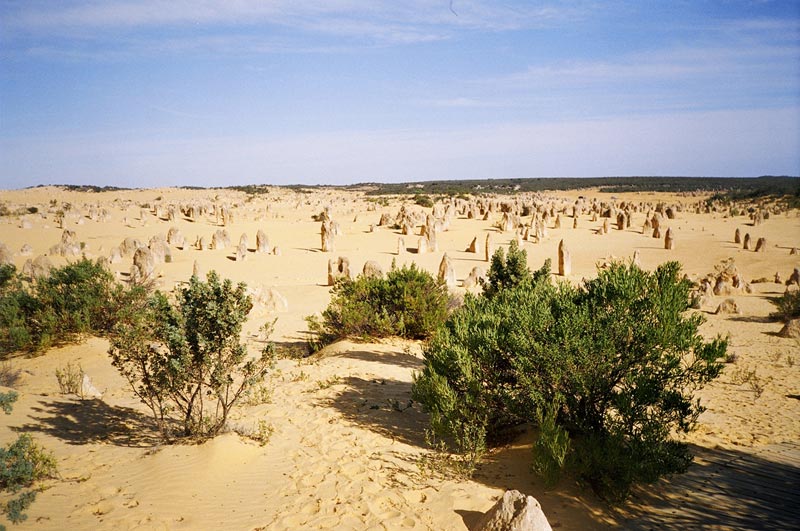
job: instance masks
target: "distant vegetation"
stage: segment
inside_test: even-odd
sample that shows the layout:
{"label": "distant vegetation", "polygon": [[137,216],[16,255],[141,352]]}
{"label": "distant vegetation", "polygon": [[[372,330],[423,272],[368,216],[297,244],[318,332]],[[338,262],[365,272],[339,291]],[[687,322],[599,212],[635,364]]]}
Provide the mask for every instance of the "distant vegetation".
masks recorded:
{"label": "distant vegetation", "polygon": [[[688,177],[642,176],[638,177],[595,177],[585,178],[563,177],[496,179],[441,180],[395,183],[368,182],[349,185],[307,185],[303,184],[285,185],[256,184],[221,187],[179,186],[178,188],[189,190],[224,189],[243,192],[251,196],[268,193],[271,187],[285,188],[301,193],[309,193],[321,189],[358,190],[370,195],[417,195],[421,194],[454,196],[470,194],[511,194],[519,192],[558,191],[596,188],[605,193],[642,192],[713,192],[715,198],[725,200],[742,200],[766,197],[785,197],[796,198],[796,206],[800,206],[800,178],[791,176],[768,176],[741,178],[737,177]],[[52,185],[71,191],[94,192],[122,191],[131,189],[111,186],[75,185]]]}
{"label": "distant vegetation", "polygon": [[40,188],[50,186],[61,188],[68,191],[81,192],[89,192],[94,193],[105,192],[124,191],[131,190],[131,188],[112,186],[82,185],[60,184],[54,184],[50,185],[38,185],[29,188]]}
{"label": "distant vegetation", "polygon": [[767,195],[793,195],[800,192],[800,178],[783,176],[764,176],[756,178],[693,177],[617,177],[571,178],[556,177],[548,178],[535,178],[432,181],[405,183],[374,183],[355,185],[346,188],[365,188],[368,195],[383,195],[396,194],[415,195],[420,193],[449,195],[490,193],[505,194],[527,192],[577,190],[595,187],[606,193],[641,192],[718,192],[722,194],[752,194],[752,198]]}

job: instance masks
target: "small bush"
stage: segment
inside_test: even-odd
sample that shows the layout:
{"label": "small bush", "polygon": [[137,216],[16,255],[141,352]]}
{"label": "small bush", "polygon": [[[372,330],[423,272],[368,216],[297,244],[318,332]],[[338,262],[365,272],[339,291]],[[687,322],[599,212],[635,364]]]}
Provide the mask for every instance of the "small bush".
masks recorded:
{"label": "small bush", "polygon": [[777,308],[777,311],[771,314],[771,317],[786,322],[792,319],[800,317],[800,290],[796,290],[794,291],[788,291],[778,297],[772,297],[768,300]]}
{"label": "small bush", "polygon": [[671,433],[689,430],[703,409],[691,394],[698,387],[719,375],[728,343],[719,338],[707,343],[697,332],[703,317],[688,312],[690,285],[680,277],[678,263],[667,263],[651,273],[632,265],[615,264],[581,286],[551,285],[545,267],[535,274],[525,274],[498,254],[499,273],[489,280],[487,295],[466,297],[464,305],[439,328],[424,352],[425,364],[422,373],[414,376],[413,395],[430,413],[432,431],[452,448],[476,461],[488,445],[506,439],[510,430],[525,423],[538,423],[540,434],[534,448],[534,469],[552,484],[563,470],[572,473],[610,500],[623,500],[634,483],[651,482],[664,475],[684,471],[691,459],[686,446],[671,439]]}
{"label": "small bush", "polygon": [[187,287],[177,290],[174,303],[162,292],[146,298],[143,293],[122,310],[112,336],[110,352],[112,363],[128,381],[137,397],[150,409],[159,428],[166,439],[171,439],[173,425],[180,424],[184,436],[203,438],[215,436],[224,427],[230,412],[247,395],[248,391],[262,381],[272,363],[273,357],[272,344],[268,342],[257,359],[249,359],[244,345],[239,342],[242,327],[252,306],[252,302],[243,283],[234,286],[230,280],[222,281],[213,270],[204,282],[193,276]]}
{"label": "small bush", "polygon": [[362,338],[396,336],[414,339],[426,339],[447,316],[448,300],[447,288],[427,272],[413,264],[408,267],[392,268],[384,278],[379,278],[360,276],[354,280],[345,278],[338,281],[332,290],[331,301],[321,317],[311,316],[306,319],[311,333],[309,344],[312,348],[323,346],[343,337],[358,337]]}
{"label": "small bush", "polygon": [[551,259],[546,260],[543,268],[532,274],[527,265],[527,253],[518,246],[516,240],[511,241],[507,256],[502,248],[498,248],[492,257],[490,268],[485,281],[482,280],[483,292],[485,296],[491,297],[501,290],[511,288],[518,285],[524,281],[531,279],[538,280],[549,276],[551,269]]}
{"label": "small bush", "polygon": [[70,394],[81,395],[84,372],[80,365],[76,365],[69,361],[65,366],[55,369],[55,374],[59,387],[61,394]]}
{"label": "small bush", "polygon": [[115,312],[125,301],[126,292],[114,279],[113,275],[99,263],[84,259],[53,270],[50,275],[31,284],[24,283],[13,268],[0,268],[0,354],[21,350],[36,350],[72,340],[79,335],[90,333],[103,334],[109,331],[115,319]]}
{"label": "small bush", "polygon": [[[0,492],[6,491],[18,495],[9,499],[2,507],[2,511],[12,523],[19,523],[25,521],[28,517],[24,513],[36,499],[36,491],[28,490],[35,482],[43,479],[56,477],[57,471],[57,464],[54,456],[36,443],[29,434],[22,434],[5,448],[0,448]],[[16,393],[0,393],[0,404],[7,415],[11,412],[11,406],[17,398]]]}
{"label": "small bush", "polygon": [[434,206],[434,202],[429,196],[422,194],[416,194],[413,199],[416,204],[426,208],[430,208]]}

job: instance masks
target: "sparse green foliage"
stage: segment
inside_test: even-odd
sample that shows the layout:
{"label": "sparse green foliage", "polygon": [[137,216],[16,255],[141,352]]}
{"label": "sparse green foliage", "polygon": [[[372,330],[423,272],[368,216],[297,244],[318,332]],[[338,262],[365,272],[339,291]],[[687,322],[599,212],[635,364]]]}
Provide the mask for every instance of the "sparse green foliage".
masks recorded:
{"label": "sparse green foliage", "polygon": [[776,297],[772,297],[768,300],[777,308],[777,311],[771,314],[772,317],[780,320],[786,322],[792,319],[800,317],[800,290],[786,291],[783,295]]}
{"label": "sparse green foliage", "polygon": [[544,269],[517,282],[504,280],[517,277],[500,275],[491,280],[490,296],[467,297],[463,306],[439,329],[425,351],[425,368],[414,380],[413,394],[431,414],[431,427],[438,436],[447,439],[453,449],[477,459],[486,445],[502,439],[509,429],[527,422],[539,422],[540,436],[535,448],[534,468],[552,483],[563,467],[591,485],[597,492],[611,500],[624,499],[633,483],[654,481],[664,474],[684,471],[691,459],[686,446],[672,440],[671,431],[688,431],[703,409],[691,394],[696,388],[718,376],[727,345],[721,338],[706,343],[697,331],[703,317],[687,313],[690,285],[680,277],[678,263],[667,263],[650,274],[633,265],[614,264],[580,287],[550,284]]}
{"label": "sparse green foliage", "polygon": [[11,391],[9,392],[0,392],[0,410],[1,408],[6,415],[10,414],[13,408],[13,404],[17,401],[19,394],[15,391]]}
{"label": "sparse green foliage", "polygon": [[[6,491],[18,495],[11,498],[4,504],[0,508],[12,523],[20,523],[27,519],[25,512],[35,500],[37,491],[29,490],[36,481],[49,478],[55,477],[57,473],[57,464],[54,456],[36,443],[29,434],[22,434],[5,448],[0,448],[0,492]],[[13,402],[17,400],[17,392],[0,393],[0,404],[6,414],[10,414]]]}
{"label": "sparse green foliage", "polygon": [[533,469],[544,481],[547,486],[554,486],[559,479],[566,462],[566,458],[570,449],[570,441],[569,434],[565,428],[557,423],[557,416],[559,408],[554,404],[548,404],[543,411],[538,412],[539,435],[534,445],[533,452]]}
{"label": "sparse green foliage", "polygon": [[112,339],[110,352],[113,364],[128,380],[135,393],[150,409],[165,438],[170,439],[172,426],[176,422],[182,426],[183,435],[202,438],[216,435],[224,426],[231,410],[250,388],[262,381],[273,361],[273,347],[269,342],[257,359],[249,359],[244,345],[239,342],[242,325],[253,305],[243,283],[234,286],[230,280],[222,281],[213,270],[204,282],[193,276],[187,287],[178,289],[173,303],[165,294],[158,292],[152,297],[141,299],[123,312]]}
{"label": "sparse green foliage", "polygon": [[331,292],[331,302],[320,318],[312,316],[306,318],[311,334],[309,344],[314,351],[342,337],[376,337],[397,336],[415,339],[426,339],[447,316],[448,295],[446,287],[427,272],[412,264],[398,269],[393,267],[384,278],[379,278],[360,276],[354,280],[344,278],[338,281]]}
{"label": "sparse green foliage", "polygon": [[80,395],[84,373],[82,367],[71,362],[68,362],[65,366],[55,369],[55,374],[59,387],[61,394],[71,394]]}

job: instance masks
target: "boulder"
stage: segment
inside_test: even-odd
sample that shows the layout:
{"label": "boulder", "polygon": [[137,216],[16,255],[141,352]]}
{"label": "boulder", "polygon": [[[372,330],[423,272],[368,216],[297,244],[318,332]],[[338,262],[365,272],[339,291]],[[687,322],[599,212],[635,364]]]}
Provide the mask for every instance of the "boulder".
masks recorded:
{"label": "boulder", "polygon": [[800,339],[800,318],[795,318],[788,321],[778,333],[779,337],[789,338]]}
{"label": "boulder", "polygon": [[370,260],[365,263],[362,270],[362,274],[364,277],[379,278],[383,277],[384,273],[381,267],[377,262]]}
{"label": "boulder", "polygon": [[473,267],[468,276],[464,279],[463,284],[463,288],[471,288],[477,286],[484,277],[484,271],[478,266]]}
{"label": "boulder", "polygon": [[665,248],[666,250],[670,250],[674,249],[674,239],[673,232],[671,228],[666,229],[665,238]]}
{"label": "boulder", "polygon": [[336,260],[331,258],[328,262],[328,285],[333,286],[339,278],[350,278],[349,259],[345,257],[340,257]]}
{"label": "boulder", "polygon": [[729,298],[720,303],[715,312],[715,314],[741,314],[740,310],[737,304],[734,299]]}
{"label": "boulder", "polygon": [[473,531],[553,531],[538,501],[531,496],[525,496],[517,490],[505,491],[503,496],[479,521],[473,528]]}
{"label": "boulder", "polygon": [[256,253],[270,253],[271,251],[269,240],[266,234],[263,230],[259,229],[256,235]]}
{"label": "boulder", "polygon": [[24,276],[33,279],[42,278],[48,276],[53,267],[53,265],[47,256],[39,256],[32,260],[28,259],[23,266],[22,272]]}

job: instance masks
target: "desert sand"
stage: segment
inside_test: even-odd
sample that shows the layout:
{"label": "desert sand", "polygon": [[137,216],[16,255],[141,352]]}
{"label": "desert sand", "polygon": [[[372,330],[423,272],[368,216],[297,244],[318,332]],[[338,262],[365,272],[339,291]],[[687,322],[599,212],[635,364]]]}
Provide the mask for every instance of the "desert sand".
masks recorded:
{"label": "desert sand", "polygon": [[[621,514],[566,481],[550,492],[530,473],[530,436],[492,452],[472,480],[449,479],[418,465],[428,450],[424,439],[427,417],[417,404],[409,404],[412,374],[422,366],[422,347],[418,343],[396,340],[373,343],[339,342],[305,359],[280,359],[265,384],[273,392],[268,403],[240,407],[231,423],[246,429],[264,421],[274,430],[266,446],[229,432],[203,444],[161,446],[144,409],[109,362],[106,339],[90,337],[79,343],[53,349],[36,357],[13,357],[10,368],[20,373],[13,386],[21,395],[11,416],[0,416],[0,443],[7,444],[21,431],[30,432],[57,457],[62,478],[46,481],[27,522],[12,529],[407,529],[464,530],[510,487],[538,498],[554,529],[604,529],[620,524]],[[515,235],[492,226],[503,216],[498,210],[486,220],[454,215],[447,230],[439,234],[437,252],[416,255],[418,233],[403,237],[408,250],[398,255],[399,230],[377,225],[384,212],[395,218],[401,206],[430,213],[407,198],[392,198],[386,205],[360,192],[319,189],[309,193],[275,188],[257,197],[226,190],[159,189],[90,193],[44,187],[0,192],[0,199],[11,208],[36,206],[39,213],[0,217],[0,241],[15,253],[12,260],[20,270],[26,260],[47,253],[62,237],[54,212],[65,202],[73,205],[64,218],[64,228],[74,231],[86,257],[108,256],[127,236],[146,242],[176,226],[188,241],[183,250],[172,248],[172,262],[157,265],[159,287],[167,290],[189,278],[196,260],[203,272],[214,270],[263,294],[251,313],[244,335],[255,353],[260,344],[259,326],[277,318],[272,339],[285,354],[305,350],[305,316],[322,311],[329,302],[328,258],[348,257],[354,274],[370,259],[385,269],[412,261],[435,274],[445,251],[452,260],[459,285],[474,266],[489,269],[483,255],[465,252],[472,239],[491,233],[495,245],[507,245]],[[665,220],[675,236],[675,249],[665,250],[663,241],[642,233],[645,211],[634,212],[630,227],[619,231],[613,222],[608,235],[595,234],[604,221],[583,213],[574,229],[569,215],[540,243],[523,242],[530,268],[539,268],[548,257],[556,264],[558,243],[563,239],[572,253],[571,283],[595,276],[597,264],[612,259],[630,259],[638,249],[642,267],[650,269],[668,260],[679,260],[691,279],[711,274],[721,261],[732,257],[744,280],[788,276],[800,261],[789,249],[800,246],[800,215],[796,210],[774,215],[755,227],[747,216],[730,217],[726,212],[696,213],[694,206],[704,195],[616,194],[615,200],[683,205],[675,219]],[[800,395],[800,342],[775,335],[782,325],[767,318],[773,307],[766,298],[783,293],[784,285],[759,281],[749,293],[731,294],[742,312],[737,315],[712,313],[725,296],[711,296],[699,310],[708,319],[701,329],[705,337],[730,334],[730,351],[737,356],[718,379],[697,393],[707,410],[687,440],[700,447],[749,451],[765,445],[797,440],[800,435],[800,403],[789,395]],[[233,243],[228,249],[198,250],[191,244],[223,227],[213,214],[162,220],[168,204],[228,205],[234,220],[225,227]],[[79,363],[103,397],[81,399],[59,393],[54,371],[68,362]],[[320,224],[311,218],[327,206],[341,227],[334,252],[321,253]],[[261,229],[281,254],[248,252],[246,261],[234,260],[240,236],[246,233],[252,250]],[[756,239],[766,237],[766,251],[756,253],[732,242],[736,228]],[[546,194],[571,204],[580,196],[611,202],[611,194],[584,190]],[[758,397],[736,372],[753,370],[765,387]],[[131,268],[131,256],[109,266],[124,282]],[[55,266],[76,259],[50,255]],[[19,252],[26,243],[33,249],[28,257]]]}

